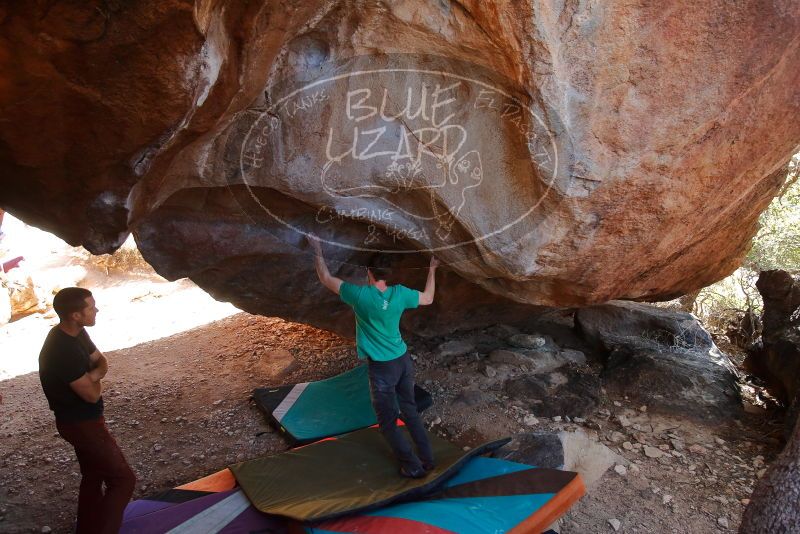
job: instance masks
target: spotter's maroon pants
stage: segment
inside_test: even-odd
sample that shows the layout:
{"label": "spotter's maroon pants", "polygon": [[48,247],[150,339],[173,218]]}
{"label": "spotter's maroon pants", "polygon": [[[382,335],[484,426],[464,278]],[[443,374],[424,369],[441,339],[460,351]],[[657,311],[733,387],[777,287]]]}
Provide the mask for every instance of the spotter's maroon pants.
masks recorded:
{"label": "spotter's maroon pants", "polygon": [[105,424],[104,417],[94,420],[71,422],[55,422],[60,435],[74,447],[82,476],[78,501],[77,534],[117,534],[120,528],[124,510],[132,495],[136,481],[135,476],[124,456]]}

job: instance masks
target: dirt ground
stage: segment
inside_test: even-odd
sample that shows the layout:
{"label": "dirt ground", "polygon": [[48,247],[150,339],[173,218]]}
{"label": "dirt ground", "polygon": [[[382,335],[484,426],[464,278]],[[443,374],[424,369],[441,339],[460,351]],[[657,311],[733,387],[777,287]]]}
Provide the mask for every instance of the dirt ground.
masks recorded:
{"label": "dirt ground", "polygon": [[[136,498],[190,481],[233,463],[287,449],[287,443],[268,426],[249,396],[254,387],[313,380],[332,376],[358,364],[352,341],[308,326],[241,313],[176,335],[107,353],[111,368],[105,383],[106,420],[138,477]],[[456,401],[460,392],[479,381],[469,360],[442,367],[431,357],[438,340],[411,339],[408,346],[417,357],[418,381],[434,395],[434,406],[424,414],[432,430],[463,446],[526,431],[583,429],[621,455],[627,465],[624,475],[610,468],[558,525],[562,533],[612,533],[617,519],[619,532],[663,533],[702,533],[736,531],[747,499],[764,465],[778,453],[780,427],[756,415],[713,428],[653,415],[620,399],[607,399],[595,414],[580,423],[540,419],[534,426],[523,424],[525,413],[488,389],[489,401],[477,407]],[[78,466],[71,448],[58,437],[35,372],[1,381],[0,430],[0,532],[69,532],[74,516],[79,479]],[[644,455],[655,447],[663,453],[657,459]]]}

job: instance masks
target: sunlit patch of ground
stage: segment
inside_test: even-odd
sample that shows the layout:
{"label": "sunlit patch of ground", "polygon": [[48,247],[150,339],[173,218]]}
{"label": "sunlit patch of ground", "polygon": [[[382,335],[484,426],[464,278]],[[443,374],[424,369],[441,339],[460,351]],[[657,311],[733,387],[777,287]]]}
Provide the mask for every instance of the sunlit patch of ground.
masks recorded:
{"label": "sunlit patch of ground", "polygon": [[[231,304],[217,302],[188,279],[169,282],[144,265],[137,266],[136,272],[125,273],[118,268],[118,263],[90,257],[83,248],[71,247],[53,235],[29,226],[7,214],[2,226],[5,236],[0,244],[0,261],[24,255],[25,261],[19,266],[37,282],[50,286],[54,279],[73,279],[76,273],[85,273],[78,285],[93,291],[99,310],[96,327],[89,329],[90,336],[101,351],[118,350],[165,337],[230,316],[239,311]],[[28,316],[0,328],[0,381],[38,369],[38,352],[49,329],[59,321],[51,309],[46,312]],[[106,270],[109,263],[117,267]]]}

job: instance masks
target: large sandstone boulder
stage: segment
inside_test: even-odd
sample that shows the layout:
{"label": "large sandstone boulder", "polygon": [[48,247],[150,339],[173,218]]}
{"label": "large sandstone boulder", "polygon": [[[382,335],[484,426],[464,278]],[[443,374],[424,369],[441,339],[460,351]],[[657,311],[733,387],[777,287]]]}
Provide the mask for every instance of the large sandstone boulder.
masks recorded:
{"label": "large sandstone boulder", "polygon": [[303,234],[319,234],[339,276],[363,276],[361,264],[378,249],[398,252],[402,282],[422,284],[427,253],[436,253],[447,265],[437,305],[406,326],[434,332],[465,322],[479,323],[499,309],[524,314],[524,305],[583,305],[616,298],[657,299],[679,295],[717,280],[733,270],[745,252],[758,217],[783,180],[782,168],[800,140],[800,49],[797,45],[798,3],[746,1],[721,9],[707,1],[661,4],[514,2],[504,1],[294,2],[221,0],[101,2],[10,2],[0,6],[0,176],[0,207],[97,253],[113,251],[132,230],[147,261],[168,278],[188,276],[215,296],[251,312],[282,316],[344,331],[352,327],[339,303],[316,284]]}

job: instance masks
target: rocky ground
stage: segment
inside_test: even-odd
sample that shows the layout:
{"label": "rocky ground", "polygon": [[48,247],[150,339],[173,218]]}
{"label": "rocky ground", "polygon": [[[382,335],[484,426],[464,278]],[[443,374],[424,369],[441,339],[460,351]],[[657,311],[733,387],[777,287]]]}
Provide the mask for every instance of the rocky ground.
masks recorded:
{"label": "rocky ground", "polygon": [[[418,382],[432,392],[435,404],[424,415],[433,431],[464,446],[521,432],[583,432],[618,455],[601,477],[589,481],[588,493],[559,523],[561,533],[668,532],[702,533],[736,531],[747,499],[765,466],[780,450],[781,425],[765,416],[742,413],[715,423],[657,413],[653,407],[609,394],[602,385],[575,399],[583,416],[569,415],[570,406],[533,404],[511,385],[542,370],[516,357],[527,349],[519,347],[559,341],[538,332],[498,326],[453,337],[409,340],[418,364]],[[268,426],[249,396],[253,387],[326,378],[357,365],[352,341],[324,331],[278,319],[240,314],[178,334],[107,354],[111,369],[105,384],[107,422],[139,477],[134,498],[184,483],[241,460],[287,449],[287,443]],[[0,458],[0,532],[69,532],[74,512],[79,478],[77,462],[70,447],[58,437],[35,372],[1,381]],[[575,349],[562,347],[547,380],[582,385],[601,372],[593,357],[581,358]]]}

